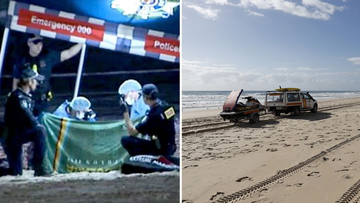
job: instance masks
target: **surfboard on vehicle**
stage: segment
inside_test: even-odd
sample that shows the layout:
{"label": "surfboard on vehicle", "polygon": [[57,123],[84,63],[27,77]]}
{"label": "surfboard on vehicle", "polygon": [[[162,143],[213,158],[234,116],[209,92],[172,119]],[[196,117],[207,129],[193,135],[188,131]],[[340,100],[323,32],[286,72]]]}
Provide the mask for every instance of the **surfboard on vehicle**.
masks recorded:
{"label": "surfboard on vehicle", "polygon": [[274,90],[278,91],[301,91],[301,89],[297,88],[281,88],[277,89]]}

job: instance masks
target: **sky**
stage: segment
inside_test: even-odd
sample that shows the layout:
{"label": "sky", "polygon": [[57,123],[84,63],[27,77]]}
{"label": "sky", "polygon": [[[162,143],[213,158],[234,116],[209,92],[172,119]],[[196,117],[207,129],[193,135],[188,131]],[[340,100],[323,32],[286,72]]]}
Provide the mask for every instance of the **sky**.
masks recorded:
{"label": "sky", "polygon": [[182,91],[219,90],[227,91],[240,89],[249,90],[273,90],[279,87],[296,87],[305,90],[311,90],[360,91],[360,0],[182,0],[181,31],[181,57]]}

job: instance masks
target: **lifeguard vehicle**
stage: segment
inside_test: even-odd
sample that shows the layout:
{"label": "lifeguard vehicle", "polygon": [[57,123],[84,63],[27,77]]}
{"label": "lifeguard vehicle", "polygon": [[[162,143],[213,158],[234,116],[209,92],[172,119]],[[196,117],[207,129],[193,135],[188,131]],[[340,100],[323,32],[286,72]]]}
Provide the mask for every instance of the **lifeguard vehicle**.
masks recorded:
{"label": "lifeguard vehicle", "polygon": [[303,92],[298,88],[280,88],[273,91],[267,91],[266,93],[265,104],[267,112],[271,112],[275,115],[279,117],[281,113],[288,113],[293,112],[294,115],[297,116],[299,115],[301,111],[310,111],[316,113],[318,109],[318,104],[316,100],[307,92]]}
{"label": "lifeguard vehicle", "polygon": [[223,106],[223,110],[220,114],[221,117],[225,120],[230,120],[230,122],[237,122],[241,119],[249,119],[250,123],[258,123],[260,119],[260,115],[265,114],[265,106],[264,106],[256,99],[251,96],[241,98],[245,100],[243,104],[243,102],[239,101],[239,99],[243,91],[242,89],[238,91],[232,91],[225,102]]}

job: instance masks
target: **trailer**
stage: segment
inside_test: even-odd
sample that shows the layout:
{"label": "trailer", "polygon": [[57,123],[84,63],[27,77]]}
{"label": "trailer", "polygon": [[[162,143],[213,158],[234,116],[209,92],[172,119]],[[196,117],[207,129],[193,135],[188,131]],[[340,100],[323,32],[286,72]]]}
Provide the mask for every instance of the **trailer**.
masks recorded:
{"label": "trailer", "polygon": [[243,97],[241,98],[245,100],[245,102],[239,101],[239,99],[243,91],[243,89],[236,91],[232,91],[227,98],[223,106],[223,110],[220,114],[220,116],[225,120],[223,121],[228,120],[231,122],[237,122],[240,120],[245,119],[249,119],[249,123],[258,123],[260,120],[260,116],[265,114],[266,113],[265,108],[258,100],[251,96]]}

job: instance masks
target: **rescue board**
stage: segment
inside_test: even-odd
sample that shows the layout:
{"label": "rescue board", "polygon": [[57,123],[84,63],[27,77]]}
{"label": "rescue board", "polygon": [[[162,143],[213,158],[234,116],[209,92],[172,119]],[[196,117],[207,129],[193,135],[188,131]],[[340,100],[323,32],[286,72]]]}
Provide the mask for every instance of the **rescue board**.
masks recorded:
{"label": "rescue board", "polygon": [[300,89],[298,88],[281,88],[277,89],[274,90],[278,91],[300,91]]}

